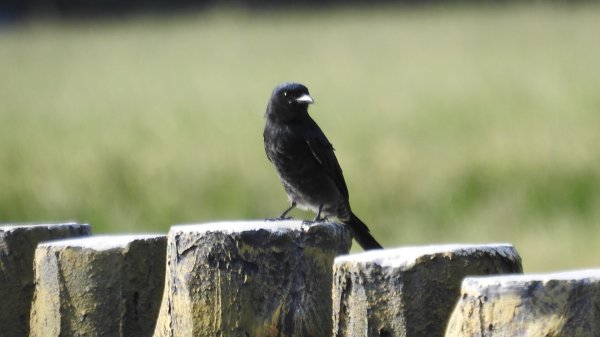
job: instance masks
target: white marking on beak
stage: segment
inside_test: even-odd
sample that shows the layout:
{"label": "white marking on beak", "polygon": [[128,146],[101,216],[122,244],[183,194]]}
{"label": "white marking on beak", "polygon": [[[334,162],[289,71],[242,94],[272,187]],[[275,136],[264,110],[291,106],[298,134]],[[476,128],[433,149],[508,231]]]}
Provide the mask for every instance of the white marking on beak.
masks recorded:
{"label": "white marking on beak", "polygon": [[315,102],[314,101],[311,96],[307,94],[303,94],[303,95],[295,99],[296,102],[301,103],[311,104]]}

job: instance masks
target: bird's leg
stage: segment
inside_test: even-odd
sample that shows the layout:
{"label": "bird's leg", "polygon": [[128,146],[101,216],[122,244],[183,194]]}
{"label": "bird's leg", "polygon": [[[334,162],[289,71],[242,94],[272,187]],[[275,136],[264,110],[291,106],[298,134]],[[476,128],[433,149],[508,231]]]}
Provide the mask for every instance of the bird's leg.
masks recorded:
{"label": "bird's leg", "polygon": [[317,215],[316,216],[314,220],[314,222],[322,222],[326,220],[327,218],[326,216],[322,217],[321,216],[323,205],[324,204],[321,204],[318,209]]}
{"label": "bird's leg", "polygon": [[316,216],[314,220],[306,220],[302,222],[304,226],[305,225],[310,226],[315,224],[317,223],[324,222],[327,220],[327,216],[321,217],[322,209],[323,209],[323,205],[321,204],[318,209],[317,215]]}
{"label": "bird's leg", "polygon": [[280,220],[285,220],[292,219],[292,217],[286,217],[287,213],[289,212],[296,207],[296,203],[297,202],[293,201],[291,202],[291,206],[284,211],[277,219]]}

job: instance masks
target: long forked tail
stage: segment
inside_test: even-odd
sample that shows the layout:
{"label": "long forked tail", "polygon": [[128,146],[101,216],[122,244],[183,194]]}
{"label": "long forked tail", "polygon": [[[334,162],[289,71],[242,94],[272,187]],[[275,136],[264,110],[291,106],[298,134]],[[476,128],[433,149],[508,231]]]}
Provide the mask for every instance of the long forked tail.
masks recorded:
{"label": "long forked tail", "polygon": [[351,213],[351,216],[349,220],[344,222],[345,225],[349,226],[352,231],[354,238],[364,250],[382,249],[383,248],[376,240],[371,234],[368,228],[358,217]]}

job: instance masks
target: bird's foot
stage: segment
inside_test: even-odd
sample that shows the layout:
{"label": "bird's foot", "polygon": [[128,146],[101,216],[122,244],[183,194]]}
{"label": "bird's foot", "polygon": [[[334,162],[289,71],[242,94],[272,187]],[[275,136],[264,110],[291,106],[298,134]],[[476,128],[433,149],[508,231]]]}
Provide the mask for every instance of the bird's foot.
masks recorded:
{"label": "bird's foot", "polygon": [[290,217],[280,216],[279,217],[273,218],[266,218],[265,221],[280,221],[293,220],[293,217],[289,216]]}
{"label": "bird's foot", "polygon": [[318,209],[318,211],[314,220],[312,221],[315,223],[324,222],[327,220],[327,216],[325,216],[321,217],[323,206],[323,204],[321,204]]}
{"label": "bird's foot", "polygon": [[312,220],[304,220],[302,221],[302,225],[310,226],[313,225],[327,222],[329,218],[325,217],[319,217]]}
{"label": "bird's foot", "polygon": [[316,217],[313,221],[313,222],[317,223],[321,223],[329,221],[328,220],[327,216],[323,217]]}

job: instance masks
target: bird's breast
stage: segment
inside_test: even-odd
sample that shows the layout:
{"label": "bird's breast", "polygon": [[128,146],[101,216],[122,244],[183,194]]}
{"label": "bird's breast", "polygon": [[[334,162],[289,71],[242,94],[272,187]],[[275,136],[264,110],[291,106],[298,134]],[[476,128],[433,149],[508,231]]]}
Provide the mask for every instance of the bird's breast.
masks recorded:
{"label": "bird's breast", "polygon": [[289,128],[280,127],[273,130],[265,129],[264,139],[265,143],[265,151],[275,167],[280,177],[284,180],[291,178],[295,181],[301,180],[303,174],[317,169],[318,163],[312,154],[308,145],[303,136],[299,135]]}

